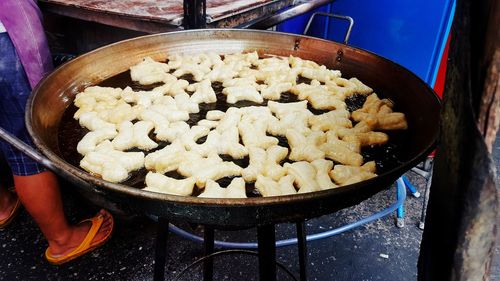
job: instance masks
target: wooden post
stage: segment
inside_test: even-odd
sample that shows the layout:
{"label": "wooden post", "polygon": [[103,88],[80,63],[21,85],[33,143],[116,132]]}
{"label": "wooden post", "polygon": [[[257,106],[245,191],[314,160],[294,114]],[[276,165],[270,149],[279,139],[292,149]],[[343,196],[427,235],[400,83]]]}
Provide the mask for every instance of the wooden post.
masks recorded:
{"label": "wooden post", "polygon": [[455,18],[452,30],[448,69],[441,116],[441,139],[435,161],[434,173],[418,265],[418,280],[489,280],[489,275],[494,247],[497,226],[499,222],[498,209],[498,189],[491,156],[491,146],[498,129],[499,109],[498,110],[500,49],[499,38],[499,1],[493,0],[470,1],[458,0]]}

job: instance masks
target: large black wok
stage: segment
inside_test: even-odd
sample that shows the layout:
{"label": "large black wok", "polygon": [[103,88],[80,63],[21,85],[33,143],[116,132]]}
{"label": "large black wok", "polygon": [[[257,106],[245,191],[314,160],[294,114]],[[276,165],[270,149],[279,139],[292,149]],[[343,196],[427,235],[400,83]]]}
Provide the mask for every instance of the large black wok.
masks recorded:
{"label": "large black wok", "polygon": [[[152,214],[166,217],[173,221],[180,220],[215,226],[243,227],[290,221],[323,215],[358,203],[391,185],[399,176],[425,158],[434,146],[438,130],[439,102],[432,90],[419,78],[404,68],[388,60],[363,50],[328,41],[302,36],[263,31],[239,30],[193,30],[147,36],[124,41],[101,48],[81,56],[59,68],[42,81],[30,96],[26,114],[27,127],[36,145],[58,171],[73,180],[84,194],[108,205],[112,205],[122,210]],[[292,55],[318,62],[330,68],[341,70],[344,78],[356,77],[396,103],[398,110],[406,114],[409,126],[405,143],[399,157],[403,164],[370,180],[326,191],[288,196],[240,199],[206,199],[153,193],[120,184],[110,183],[89,174],[65,161],[59,153],[64,147],[58,147],[58,130],[62,115],[78,91],[125,71],[132,65],[139,63],[146,55],[158,60],[165,60],[168,53],[194,53],[212,51],[220,54],[254,50],[264,54]]]}

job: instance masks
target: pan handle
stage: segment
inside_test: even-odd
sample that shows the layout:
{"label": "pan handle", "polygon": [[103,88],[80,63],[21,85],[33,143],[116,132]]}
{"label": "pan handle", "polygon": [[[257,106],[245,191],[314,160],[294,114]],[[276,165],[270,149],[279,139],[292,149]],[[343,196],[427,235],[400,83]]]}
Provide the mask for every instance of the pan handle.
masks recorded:
{"label": "pan handle", "polygon": [[23,153],[48,169],[61,176],[73,183],[79,186],[88,186],[89,184],[82,179],[74,175],[68,171],[57,166],[50,160],[43,155],[35,149],[25,143],[9,133],[0,127],[0,139],[4,140]]}
{"label": "pan handle", "polygon": [[310,26],[315,16],[319,15],[320,16],[330,17],[348,21],[349,25],[347,29],[346,33],[344,37],[344,44],[348,45],[348,42],[352,29],[354,22],[353,18],[349,16],[339,15],[329,13],[321,12],[316,12],[311,15],[311,16],[308,21],[303,33],[305,35],[307,34],[310,28]]}

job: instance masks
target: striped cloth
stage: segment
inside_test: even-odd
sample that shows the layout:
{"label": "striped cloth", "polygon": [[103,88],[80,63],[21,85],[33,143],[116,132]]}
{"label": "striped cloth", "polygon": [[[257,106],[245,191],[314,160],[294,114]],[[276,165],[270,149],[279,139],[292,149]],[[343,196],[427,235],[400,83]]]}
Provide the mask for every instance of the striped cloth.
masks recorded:
{"label": "striped cloth", "polygon": [[[31,139],[25,127],[24,116],[27,99],[31,92],[30,85],[25,72],[8,34],[9,33],[0,33],[0,126],[11,134],[17,137],[30,146],[34,147]],[[37,174],[45,170],[43,167],[4,141],[0,141],[0,150],[7,161],[14,175],[23,176]]]}

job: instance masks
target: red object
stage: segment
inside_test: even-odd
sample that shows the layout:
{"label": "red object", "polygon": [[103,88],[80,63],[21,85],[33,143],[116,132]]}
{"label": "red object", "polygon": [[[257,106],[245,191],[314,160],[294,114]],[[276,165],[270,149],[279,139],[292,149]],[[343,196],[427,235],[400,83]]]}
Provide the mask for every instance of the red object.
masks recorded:
{"label": "red object", "polygon": [[451,36],[448,36],[447,42],[441,59],[435,84],[434,86],[434,90],[438,96],[442,99],[444,88],[446,74],[447,64],[448,54]]}

